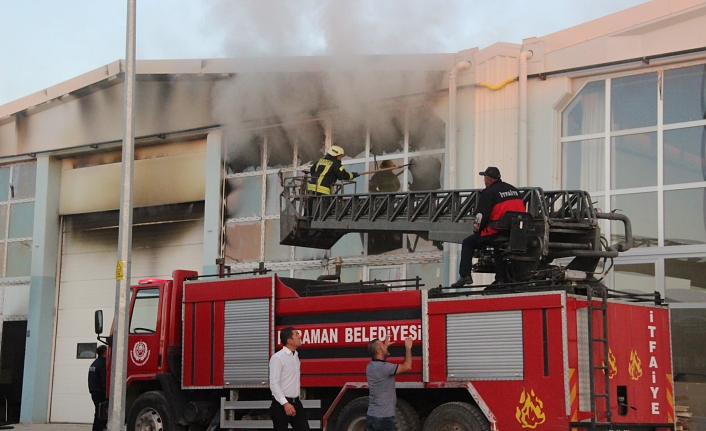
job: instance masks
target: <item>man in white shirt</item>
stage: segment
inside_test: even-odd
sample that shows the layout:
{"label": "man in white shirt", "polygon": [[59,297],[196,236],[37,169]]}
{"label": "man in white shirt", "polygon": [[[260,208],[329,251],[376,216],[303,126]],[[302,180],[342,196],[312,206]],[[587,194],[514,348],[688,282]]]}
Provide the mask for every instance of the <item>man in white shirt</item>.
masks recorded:
{"label": "man in white shirt", "polygon": [[301,344],[301,337],[298,331],[291,326],[280,330],[280,340],[284,347],[272,356],[269,363],[269,379],[273,400],[270,409],[270,415],[273,421],[274,431],[287,431],[289,423],[294,431],[309,431],[308,418],[299,398],[300,390],[300,361],[296,350]]}

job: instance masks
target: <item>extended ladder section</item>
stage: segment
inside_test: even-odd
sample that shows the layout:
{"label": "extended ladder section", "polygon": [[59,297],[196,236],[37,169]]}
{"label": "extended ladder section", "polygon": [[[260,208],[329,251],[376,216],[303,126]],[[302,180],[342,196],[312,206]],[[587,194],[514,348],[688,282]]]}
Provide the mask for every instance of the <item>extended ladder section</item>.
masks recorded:
{"label": "extended ladder section", "polygon": [[[608,292],[606,287],[602,285],[589,285],[586,292],[588,304],[587,308],[588,350],[590,369],[589,375],[590,389],[590,406],[592,415],[590,425],[592,430],[598,429],[598,425],[608,425],[612,423],[612,418],[610,394],[610,370],[608,336]],[[599,420],[598,406],[598,400],[603,400],[605,408],[605,422]],[[603,375],[603,385],[602,392],[597,391],[596,374]],[[602,352],[602,361],[600,365],[596,363],[596,351]],[[599,315],[599,334],[596,334],[596,317],[594,313]],[[593,303],[596,299],[600,300],[600,306]]]}
{"label": "extended ladder section", "polygon": [[[357,194],[336,193],[329,195],[317,195],[307,191],[307,177],[292,177],[284,180],[281,198],[281,244],[324,249],[329,249],[345,234],[355,232],[391,231],[418,235],[427,240],[460,243],[472,232],[472,225],[482,190],[447,190]],[[565,257],[576,257],[576,270],[591,270],[599,258],[616,257],[619,251],[627,250],[633,241],[629,221],[624,215],[600,213],[594,210],[589,193],[582,191],[545,191],[540,188],[521,188],[520,193],[531,223],[523,234],[528,236],[528,243],[544,261]],[[602,243],[598,223],[599,218],[622,221],[625,225],[626,244],[607,245]],[[492,226],[510,233],[512,219],[496,221]]]}

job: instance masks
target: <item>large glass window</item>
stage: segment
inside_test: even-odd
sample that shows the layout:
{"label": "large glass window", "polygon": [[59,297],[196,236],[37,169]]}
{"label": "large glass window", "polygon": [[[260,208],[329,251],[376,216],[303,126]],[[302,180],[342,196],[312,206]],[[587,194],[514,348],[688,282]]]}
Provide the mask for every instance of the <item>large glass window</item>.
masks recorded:
{"label": "large glass window", "polygon": [[622,291],[641,294],[645,293],[649,294],[653,293],[657,290],[655,272],[655,263],[627,263],[625,264],[616,264],[614,268],[614,288]]}
{"label": "large glass window", "polygon": [[[706,63],[685,67],[663,68],[648,72],[599,80],[587,83],[562,112],[562,183],[565,188],[587,189],[602,208],[608,202],[604,211],[616,211],[626,214],[632,222],[634,248],[617,259],[608,280],[615,289],[646,293],[656,290],[670,303],[675,395],[684,399],[698,399],[706,390],[706,247],[706,73]],[[626,239],[622,223],[612,222],[601,226],[614,243]],[[698,403],[689,403],[694,416],[706,417],[706,407]],[[610,118],[610,125],[604,125],[600,117]],[[606,167],[610,175],[606,185]]]}
{"label": "large glass window", "polygon": [[[226,138],[225,163],[227,168],[224,192],[224,219],[223,252],[228,263],[235,269],[251,269],[254,262],[265,261],[267,267],[276,270],[313,271],[317,276],[323,273],[322,261],[338,256],[343,258],[349,275],[355,272],[365,278],[370,276],[369,267],[394,265],[398,274],[404,273],[408,264],[423,262],[437,263],[443,260],[442,247],[416,236],[381,232],[365,234],[348,233],[329,250],[322,250],[280,245],[280,195],[283,191],[281,180],[308,172],[310,166],[322,156],[330,145],[339,145],[345,149],[344,166],[348,172],[361,172],[396,166],[401,168],[359,177],[344,186],[344,193],[386,192],[442,189],[444,184],[446,125],[431,105],[414,103],[402,109],[397,105],[392,109],[382,108],[369,115],[365,121],[347,119],[341,112],[330,112],[320,118],[266,126],[244,130]],[[346,263],[360,267],[355,271]]]}
{"label": "large glass window", "polygon": [[34,202],[36,183],[36,163],[0,167],[0,277],[26,277],[30,276],[34,215]]}
{"label": "large glass window", "polygon": [[657,185],[657,144],[656,133],[642,133],[644,134],[629,135],[612,138],[611,147],[611,188],[616,189],[632,188]]}
{"label": "large glass window", "polygon": [[[664,260],[665,286],[666,298],[670,305],[673,367],[676,396],[685,399],[699,399],[706,390],[706,279],[704,275],[706,271],[706,256],[698,257],[670,258]],[[702,403],[688,403],[694,416],[706,417],[706,406]]]}
{"label": "large glass window", "polygon": [[603,132],[605,127],[605,81],[595,81],[587,84],[584,87],[563,112],[562,120],[562,136],[570,136],[583,135]]}
{"label": "large glass window", "polygon": [[706,309],[682,309],[671,310],[674,377],[675,382],[695,382],[706,383],[706,342],[702,342],[706,339]]}
{"label": "large glass window", "polygon": [[[638,193],[634,194],[614,195],[611,199],[611,208],[616,211],[628,215],[631,221],[634,243],[634,247],[656,247],[658,243],[657,193]],[[625,241],[624,227],[622,222],[611,222],[612,242]]]}
{"label": "large glass window", "polygon": [[[636,248],[651,247],[706,245],[704,194],[706,187],[706,104],[706,65],[698,65],[610,78],[586,83],[562,112],[562,187],[568,189],[581,189],[589,191],[595,199],[605,199],[611,205],[603,211],[620,211],[631,218]],[[621,223],[611,223],[605,233],[615,240],[624,237]],[[611,118],[607,126],[598,118]],[[658,114],[661,110],[664,116],[660,124]]]}
{"label": "large glass window", "polygon": [[705,161],[706,143],[706,127],[702,126],[670,130],[664,131],[664,184],[667,185],[694,182],[706,181],[706,165]]}
{"label": "large glass window", "polygon": [[[706,257],[694,257],[690,258],[669,258],[664,260],[665,284],[665,290],[667,301],[671,303],[706,303],[706,275]],[[703,341],[706,343],[706,337]]]}
{"label": "large glass window", "polygon": [[563,147],[562,160],[562,176],[564,189],[577,190],[598,191],[604,189],[604,139],[590,139],[588,140],[575,141],[565,143]]}
{"label": "large glass window", "polygon": [[706,96],[706,64],[702,64],[694,66],[669,70],[664,71],[664,122],[668,124],[692,121],[705,120],[704,94]]}
{"label": "large glass window", "polygon": [[611,79],[611,130],[615,131],[653,126],[657,124],[658,73],[648,73]]}
{"label": "large glass window", "polygon": [[704,206],[704,193],[706,193],[706,188],[695,188],[689,189],[664,191],[664,224],[665,246],[679,245],[706,244],[706,209]]}

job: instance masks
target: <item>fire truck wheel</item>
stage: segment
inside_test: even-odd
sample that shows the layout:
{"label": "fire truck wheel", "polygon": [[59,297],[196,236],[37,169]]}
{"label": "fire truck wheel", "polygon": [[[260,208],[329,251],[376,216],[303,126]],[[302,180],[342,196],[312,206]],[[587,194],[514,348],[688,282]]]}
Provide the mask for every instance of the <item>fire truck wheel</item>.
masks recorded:
{"label": "fire truck wheel", "polygon": [[366,417],[369,401],[369,396],[352,399],[340,412],[337,423],[337,431],[365,431],[366,427]]}
{"label": "fire truck wheel", "polygon": [[398,398],[396,408],[395,425],[396,431],[421,431],[421,422],[417,413],[409,403],[402,399]]}
{"label": "fire truck wheel", "polygon": [[[369,396],[357,398],[353,400],[344,407],[339,415],[337,426],[337,431],[365,431],[366,427],[366,417],[369,401]],[[410,404],[403,400],[398,398],[396,407],[395,426],[396,431],[421,431],[421,423],[416,412]]]}
{"label": "fire truck wheel", "polygon": [[183,431],[184,427],[176,422],[173,417],[167,401],[162,391],[150,391],[139,396],[132,405],[128,414],[127,421],[127,431],[138,431],[148,429],[154,431]]}
{"label": "fire truck wheel", "polygon": [[439,406],[435,408],[425,421],[422,431],[489,431],[490,427],[488,422],[481,411],[475,406],[461,402],[450,402]]}

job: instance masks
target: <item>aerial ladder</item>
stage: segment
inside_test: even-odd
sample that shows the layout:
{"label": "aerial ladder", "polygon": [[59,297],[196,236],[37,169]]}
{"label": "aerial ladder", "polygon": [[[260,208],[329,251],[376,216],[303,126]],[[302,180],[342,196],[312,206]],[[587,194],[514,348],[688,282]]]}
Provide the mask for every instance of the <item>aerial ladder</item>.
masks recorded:
{"label": "aerial ladder", "polygon": [[[586,191],[574,190],[545,191],[537,187],[519,188],[527,212],[509,212],[500,220],[491,222],[491,226],[499,230],[499,236],[485,249],[479,251],[475,272],[494,272],[493,249],[499,248],[501,257],[509,262],[508,280],[522,282],[551,279],[557,280],[591,281],[601,259],[613,259],[633,245],[630,220],[624,214],[599,212],[593,205],[590,196]],[[341,185],[331,195],[317,195],[307,190],[308,178],[304,176],[283,179],[280,226],[281,244],[322,249],[329,249],[347,233],[392,232],[415,234],[429,241],[460,243],[470,235],[482,189],[417,191],[376,193],[343,193],[345,184]],[[609,245],[601,235],[599,224],[600,219],[623,222],[626,242]],[[564,267],[553,264],[555,259],[572,258]]]}

